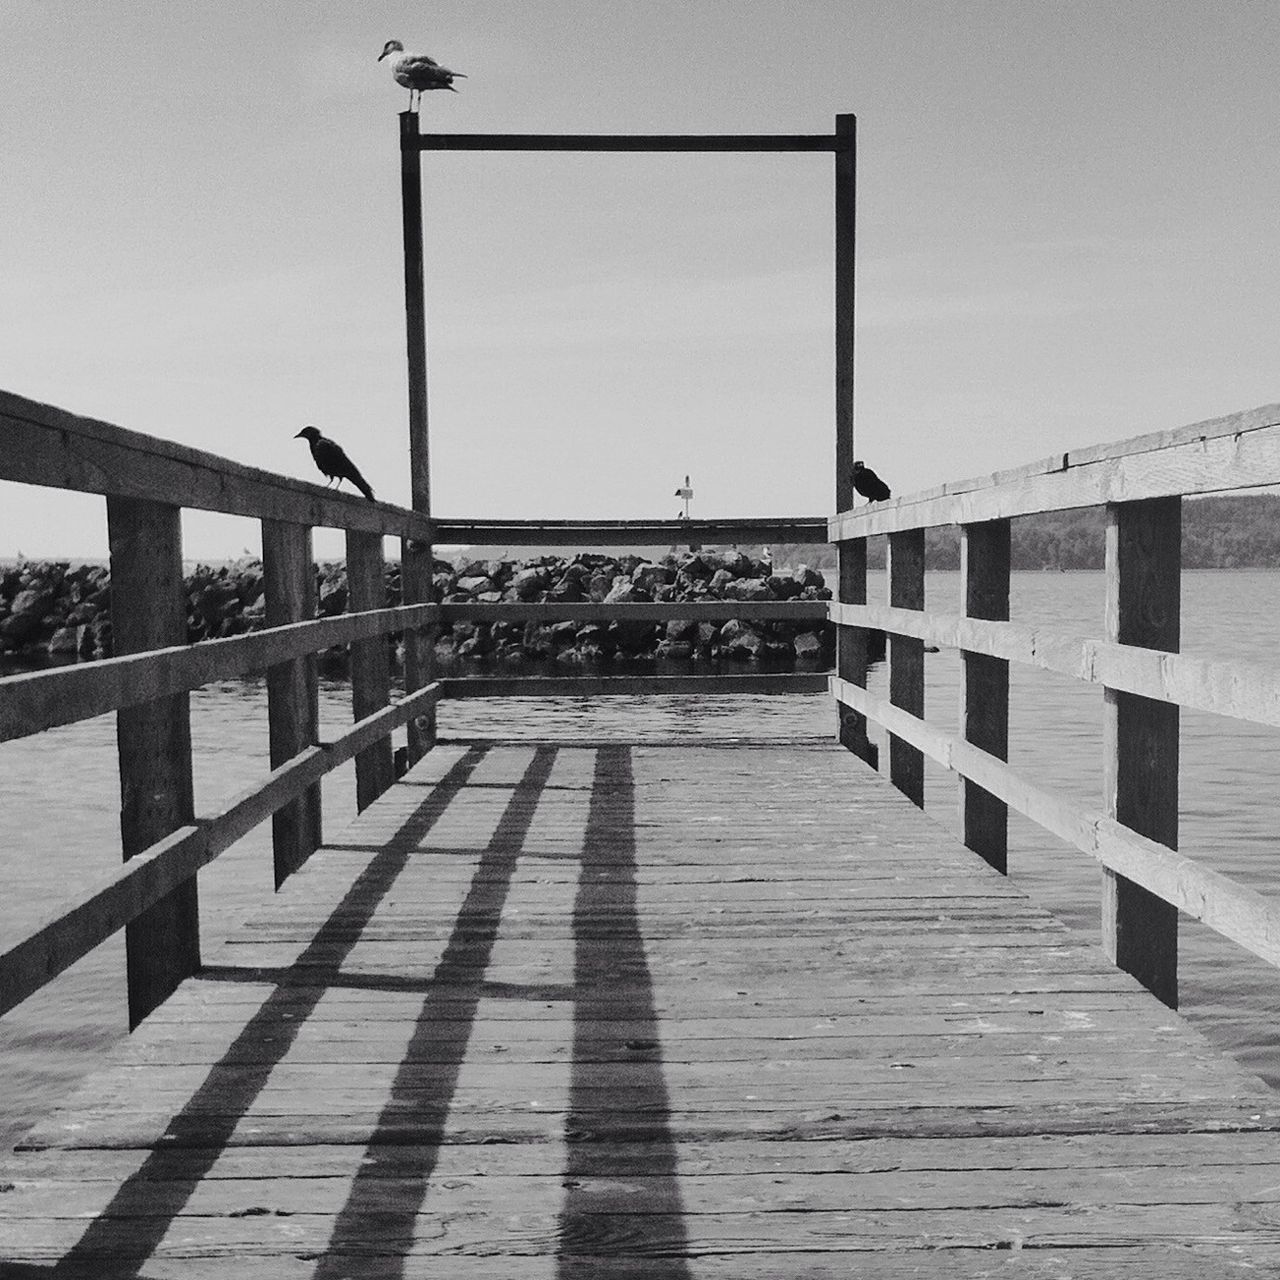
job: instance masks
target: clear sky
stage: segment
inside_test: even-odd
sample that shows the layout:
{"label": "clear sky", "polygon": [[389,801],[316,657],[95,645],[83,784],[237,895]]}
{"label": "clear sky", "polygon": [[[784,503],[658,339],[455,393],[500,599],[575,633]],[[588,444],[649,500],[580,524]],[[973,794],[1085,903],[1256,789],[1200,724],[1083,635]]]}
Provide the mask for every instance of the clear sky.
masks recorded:
{"label": "clear sky", "polygon": [[[423,130],[518,132],[830,132],[838,111],[859,116],[857,450],[900,492],[1280,399],[1280,5],[1274,0],[576,0],[390,2],[218,0],[0,0],[0,387],[304,479],[315,476],[298,428],[312,422],[347,446],[382,498],[408,501],[397,115],[408,99],[376,57],[391,36],[467,74],[460,93],[424,97]],[[438,516],[676,516],[675,486],[691,473],[695,515],[820,515],[832,509],[832,184],[830,156],[688,156],[424,155],[433,499]],[[100,499],[0,484],[0,555],[102,555],[106,528]],[[195,515],[187,520],[187,554],[215,558],[258,546],[253,522]]]}

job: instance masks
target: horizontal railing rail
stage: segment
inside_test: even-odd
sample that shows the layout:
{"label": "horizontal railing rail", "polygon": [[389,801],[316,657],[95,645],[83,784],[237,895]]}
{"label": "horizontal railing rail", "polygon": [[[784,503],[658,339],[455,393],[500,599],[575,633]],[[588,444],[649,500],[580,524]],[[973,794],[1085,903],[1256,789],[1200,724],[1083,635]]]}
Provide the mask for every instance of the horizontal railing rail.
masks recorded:
{"label": "horizontal railing rail", "polygon": [[212,682],[263,672],[272,666],[326,649],[430,624],[439,617],[439,605],[418,604],[310,620],[230,637],[10,676],[0,682],[0,741],[10,740],[177,693],[192,691]]}
{"label": "horizontal railing rail", "polygon": [[[841,739],[871,762],[876,758],[864,726],[871,720],[888,732],[890,779],[918,804],[923,804],[925,755],[961,776],[964,841],[1001,871],[1007,868],[1007,809],[1011,807],[1096,859],[1103,868],[1103,939],[1112,959],[1170,1004],[1177,1004],[1177,914],[1186,913],[1280,968],[1280,904],[1178,853],[1178,711],[1184,707],[1262,724],[1280,725],[1280,667],[1185,656],[1180,648],[1181,503],[1183,496],[1280,483],[1280,406],[1271,405],[1171,431],[1070,452],[1023,467],[835,514],[828,527],[841,556],[839,597],[827,606],[843,640],[832,690],[847,719]],[[1009,621],[1011,518],[1092,504],[1104,506],[1107,519],[1107,609],[1103,637],[1081,637]],[[1029,781],[1008,764],[1009,661],[1063,674],[1102,687],[1105,707],[1103,769],[1107,812],[1099,814]],[[928,612],[924,595],[924,530],[943,525],[961,526],[963,615]],[[959,649],[964,659],[961,735],[949,734],[924,721],[924,644]],[[868,694],[864,641],[869,628],[889,634],[888,700]],[[888,534],[888,605],[866,601],[866,538]]]}
{"label": "horizontal railing rail", "polygon": [[686,545],[725,542],[736,544],[775,543],[825,544],[828,539],[828,517],[807,516],[803,517],[698,518],[663,520],[567,520],[435,519],[434,524],[438,543],[486,546],[581,546],[585,547]]}
{"label": "horizontal railing rail", "polygon": [[536,676],[475,676],[441,679],[445,697],[451,699],[482,697],[549,697],[648,696],[659,694],[694,694],[704,696],[735,694],[768,695],[821,693],[828,691],[828,675],[824,672],[799,672],[780,671],[756,673],[676,674]]}
{"label": "horizontal railing rail", "polygon": [[858,509],[836,513],[828,523],[831,542],[922,528],[976,523],[1038,513],[1171,496],[1184,496],[1280,484],[1280,404],[1273,404],[1174,430],[1055,455],[1020,468],[953,483]]}
{"label": "horizontal railing rail", "polygon": [[868,693],[863,687],[831,676],[833,692],[840,701],[855,708],[944,767],[967,778],[1059,838],[1240,945],[1271,964],[1280,967],[1280,904],[1176,851],[1134,832],[1113,819],[1095,814],[1051,788],[1032,783],[1005,762],[953,734],[949,734]]}
{"label": "horizontal railing rail", "polygon": [[1280,726],[1280,669],[1259,664],[1196,658],[1185,654],[1107,642],[1024,625],[870,605],[847,605],[832,600],[827,607],[832,622],[914,637],[932,645],[992,656],[1191,709],[1267,725]]}
{"label": "horizontal railing rail", "polygon": [[298,799],[324,776],[434,706],[441,696],[441,685],[433,683],[352,725],[339,739],[308,748],[268,774],[217,813],[183,825],[127,861],[33,927],[0,940],[0,1015],[18,1005],[107,939],[134,922],[263,821]]}
{"label": "horizontal railing rail", "polygon": [[330,527],[432,541],[431,522],[423,514],[244,465],[205,451],[130,430],[0,391],[0,480],[109,496],[141,498],[178,507],[278,520],[311,527]]}

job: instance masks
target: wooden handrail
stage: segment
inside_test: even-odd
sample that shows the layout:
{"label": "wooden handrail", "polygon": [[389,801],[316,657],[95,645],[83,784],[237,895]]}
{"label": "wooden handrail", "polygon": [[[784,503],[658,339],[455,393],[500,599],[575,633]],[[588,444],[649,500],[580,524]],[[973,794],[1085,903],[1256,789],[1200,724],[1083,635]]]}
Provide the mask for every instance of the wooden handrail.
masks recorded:
{"label": "wooden handrail", "polygon": [[1045,829],[1097,860],[1101,865],[1129,879],[1273,965],[1280,967],[1280,904],[1189,858],[1137,833],[1111,818],[1094,814],[1054,790],[1030,782],[1007,763],[873,695],[861,687],[834,676],[830,678],[833,695],[864,713],[942,766],[972,780]]}
{"label": "wooden handrail", "polygon": [[[431,522],[419,513],[248,466],[205,451],[133,431],[0,391],[0,480],[114,496],[142,498],[179,507],[282,520],[303,525],[349,529],[431,541]],[[311,464],[300,449],[300,465]]]}
{"label": "wooden handrail", "polygon": [[[1177,910],[1193,915],[1280,966],[1280,917],[1266,900],[1178,855],[1178,713],[1183,706],[1266,724],[1280,724],[1280,669],[1253,664],[1202,660],[1181,655],[1179,650],[1181,506],[1183,496],[1280,482],[1280,406],[1269,405],[1175,430],[1069,452],[1022,467],[839,513],[830,521],[829,533],[857,574],[841,575],[839,597],[827,608],[842,637],[880,629],[890,634],[890,701],[868,696],[864,674],[832,685],[840,704],[887,727],[891,740],[930,755],[960,773],[965,791],[965,842],[1004,871],[1004,825],[1009,804],[1103,862],[1102,942],[1114,961],[1171,1006],[1177,1004]],[[1088,816],[1027,783],[1002,760],[1008,733],[1007,662],[1013,660],[1099,684],[1104,696],[1103,778],[1108,813]],[[1007,621],[1010,519],[1043,511],[1103,505],[1107,516],[1107,606],[1103,639],[1068,636]],[[930,614],[916,598],[875,607],[866,603],[865,538],[887,533],[891,547],[944,523],[962,530],[965,616]],[[941,735],[923,721],[923,681],[918,671],[904,669],[908,640],[957,647],[965,659],[964,740]],[[919,699],[908,716],[896,691],[907,686]],[[900,787],[920,803],[919,780],[894,777]]]}
{"label": "wooden handrail", "polygon": [[230,637],[0,678],[0,741],[6,741],[176,693],[190,691],[212,682],[258,672],[276,664],[317,651],[428,624],[438,618],[439,606],[429,604],[393,607],[306,621]]}
{"label": "wooden handrail", "polygon": [[436,682],[360,721],[333,742],[308,749],[272,771],[262,781],[244,791],[217,814],[180,827],[109,874],[18,937],[0,941],[0,1014],[16,1006],[98,945],[134,921],[182,885],[259,823],[298,797],[330,771],[347,762],[435,704],[443,692]]}
{"label": "wooden handrail", "polygon": [[1280,726],[1280,669],[1258,664],[1202,659],[1179,653],[1108,642],[1010,622],[993,622],[957,615],[925,613],[876,605],[852,605],[831,601],[827,610],[834,623],[912,636],[932,645],[996,657],[1188,708],[1262,724]]}
{"label": "wooden handrail", "polygon": [[1057,510],[1280,484],[1280,405],[1274,404],[1173,431],[1054,456],[1023,467],[838,513],[828,522],[831,542],[912,529],[979,522]]}
{"label": "wooden handrail", "polygon": [[566,697],[675,694],[716,695],[742,693],[765,695],[824,692],[828,686],[826,673],[784,672],[743,674],[595,676],[583,675],[555,677],[533,676],[480,676],[442,679],[443,696],[452,699],[476,697]]}
{"label": "wooden handrail", "polygon": [[826,543],[829,518],[816,516],[794,517],[700,518],[665,520],[567,520],[535,519],[525,520],[444,518],[433,521],[438,542],[482,546],[583,546],[587,547],[688,545],[721,542],[744,543]]}

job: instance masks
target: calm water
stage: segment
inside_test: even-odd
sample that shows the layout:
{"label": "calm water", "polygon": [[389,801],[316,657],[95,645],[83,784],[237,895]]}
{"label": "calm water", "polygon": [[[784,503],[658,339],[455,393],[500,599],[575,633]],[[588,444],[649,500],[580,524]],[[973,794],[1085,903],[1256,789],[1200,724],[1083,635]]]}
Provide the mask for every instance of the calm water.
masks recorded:
{"label": "calm water", "polygon": [[[114,716],[108,716],[0,747],[0,932],[53,911],[71,887],[85,884],[119,862]],[[1266,893],[1280,893],[1280,800],[1272,781],[1280,770],[1280,731],[1184,711],[1182,725],[1182,850]],[[117,938],[0,1021],[0,1144],[9,1143],[52,1106],[124,1031],[123,942]],[[829,736],[835,712],[825,695],[766,698],[735,697],[466,702],[441,707],[441,732],[446,735],[609,736]],[[1182,998],[1184,1010],[1212,1039],[1278,1088],[1280,1082],[1280,974],[1198,925],[1182,922]],[[1101,809],[1102,692],[1064,677],[1013,667],[1010,757],[1035,780]],[[1184,576],[1184,651],[1202,655],[1272,663],[1280,615],[1280,572],[1193,572]],[[197,811],[213,811],[268,769],[264,686],[252,681],[212,686],[192,696]],[[1098,937],[1098,870],[1090,860],[1015,816],[1010,829],[1010,873],[1072,926]],[[209,948],[272,890],[269,823],[201,873],[204,937]],[[1013,617],[1078,634],[1100,635],[1103,604],[1102,574],[1014,574]],[[927,718],[955,732],[958,720],[960,659],[944,652],[928,656]],[[354,811],[354,779],[349,765],[325,780],[325,829],[336,832]],[[957,827],[957,783],[953,776],[930,766],[926,779],[927,806],[940,823]],[[322,689],[322,721],[327,734],[350,722],[349,690],[336,683]],[[926,585],[930,607],[959,612],[959,575],[934,574]],[[883,599],[883,580],[872,578],[871,598]],[[883,695],[884,671],[876,670],[870,684]]]}

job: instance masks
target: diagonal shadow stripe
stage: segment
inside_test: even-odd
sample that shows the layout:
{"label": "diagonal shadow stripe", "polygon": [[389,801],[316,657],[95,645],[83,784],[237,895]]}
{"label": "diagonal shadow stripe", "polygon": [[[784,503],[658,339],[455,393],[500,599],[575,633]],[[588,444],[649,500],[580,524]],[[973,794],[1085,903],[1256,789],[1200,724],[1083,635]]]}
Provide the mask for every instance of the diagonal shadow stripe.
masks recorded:
{"label": "diagonal shadow stripe", "polygon": [[[638,912],[635,789],[630,747],[614,744],[598,749],[574,913],[576,1003],[573,1063],[566,1130],[568,1153],[557,1262],[558,1280],[604,1280],[636,1276],[639,1262],[646,1280],[690,1280],[684,1210],[678,1180],[676,1145],[669,1127],[670,1104],[664,1074],[653,989]],[[601,1061],[601,1035],[609,1020],[628,1023],[624,1048],[644,1044],[645,1058],[628,1062],[627,1102],[601,1106],[602,1089],[617,1086],[617,1062]],[[635,1160],[610,1153],[636,1149],[637,1133],[632,1109],[644,1119],[643,1154]],[[610,1175],[603,1190],[599,1183],[602,1150]],[[608,1191],[624,1182],[623,1209]]]}
{"label": "diagonal shadow stripe", "polygon": [[[202,1180],[225,1149],[235,1129],[293,1043],[298,1030],[324,993],[326,980],[338,980],[341,965],[358,939],[348,929],[353,917],[370,920],[423,837],[441,817],[488,752],[484,747],[467,750],[361,873],[296,963],[305,965],[313,986],[274,992],[248,1022],[229,1050],[156,1142],[156,1150],[125,1182],[68,1253],[52,1269],[54,1275],[110,1274],[113,1280],[138,1275]],[[268,1030],[278,1033],[270,1054],[249,1070],[227,1062],[243,1046],[260,1040]],[[153,1177],[162,1158],[166,1169],[164,1180]],[[184,1153],[178,1168],[174,1168],[175,1149]],[[129,1219],[127,1236],[122,1230],[120,1218]]]}
{"label": "diagonal shadow stripe", "polygon": [[[353,1252],[368,1257],[371,1238],[380,1242],[378,1280],[393,1280],[404,1273],[404,1252],[412,1242],[418,1215],[438,1160],[450,1104],[468,1047],[478,1004],[487,987],[484,980],[517,861],[556,756],[556,747],[539,746],[512,796],[479,863],[434,977],[449,993],[447,999],[428,993],[378,1124],[314,1276],[314,1280],[346,1280],[353,1275]],[[391,1174],[396,1178],[396,1196],[390,1201],[386,1190]],[[413,1146],[403,1145],[406,1128],[413,1130]]]}

